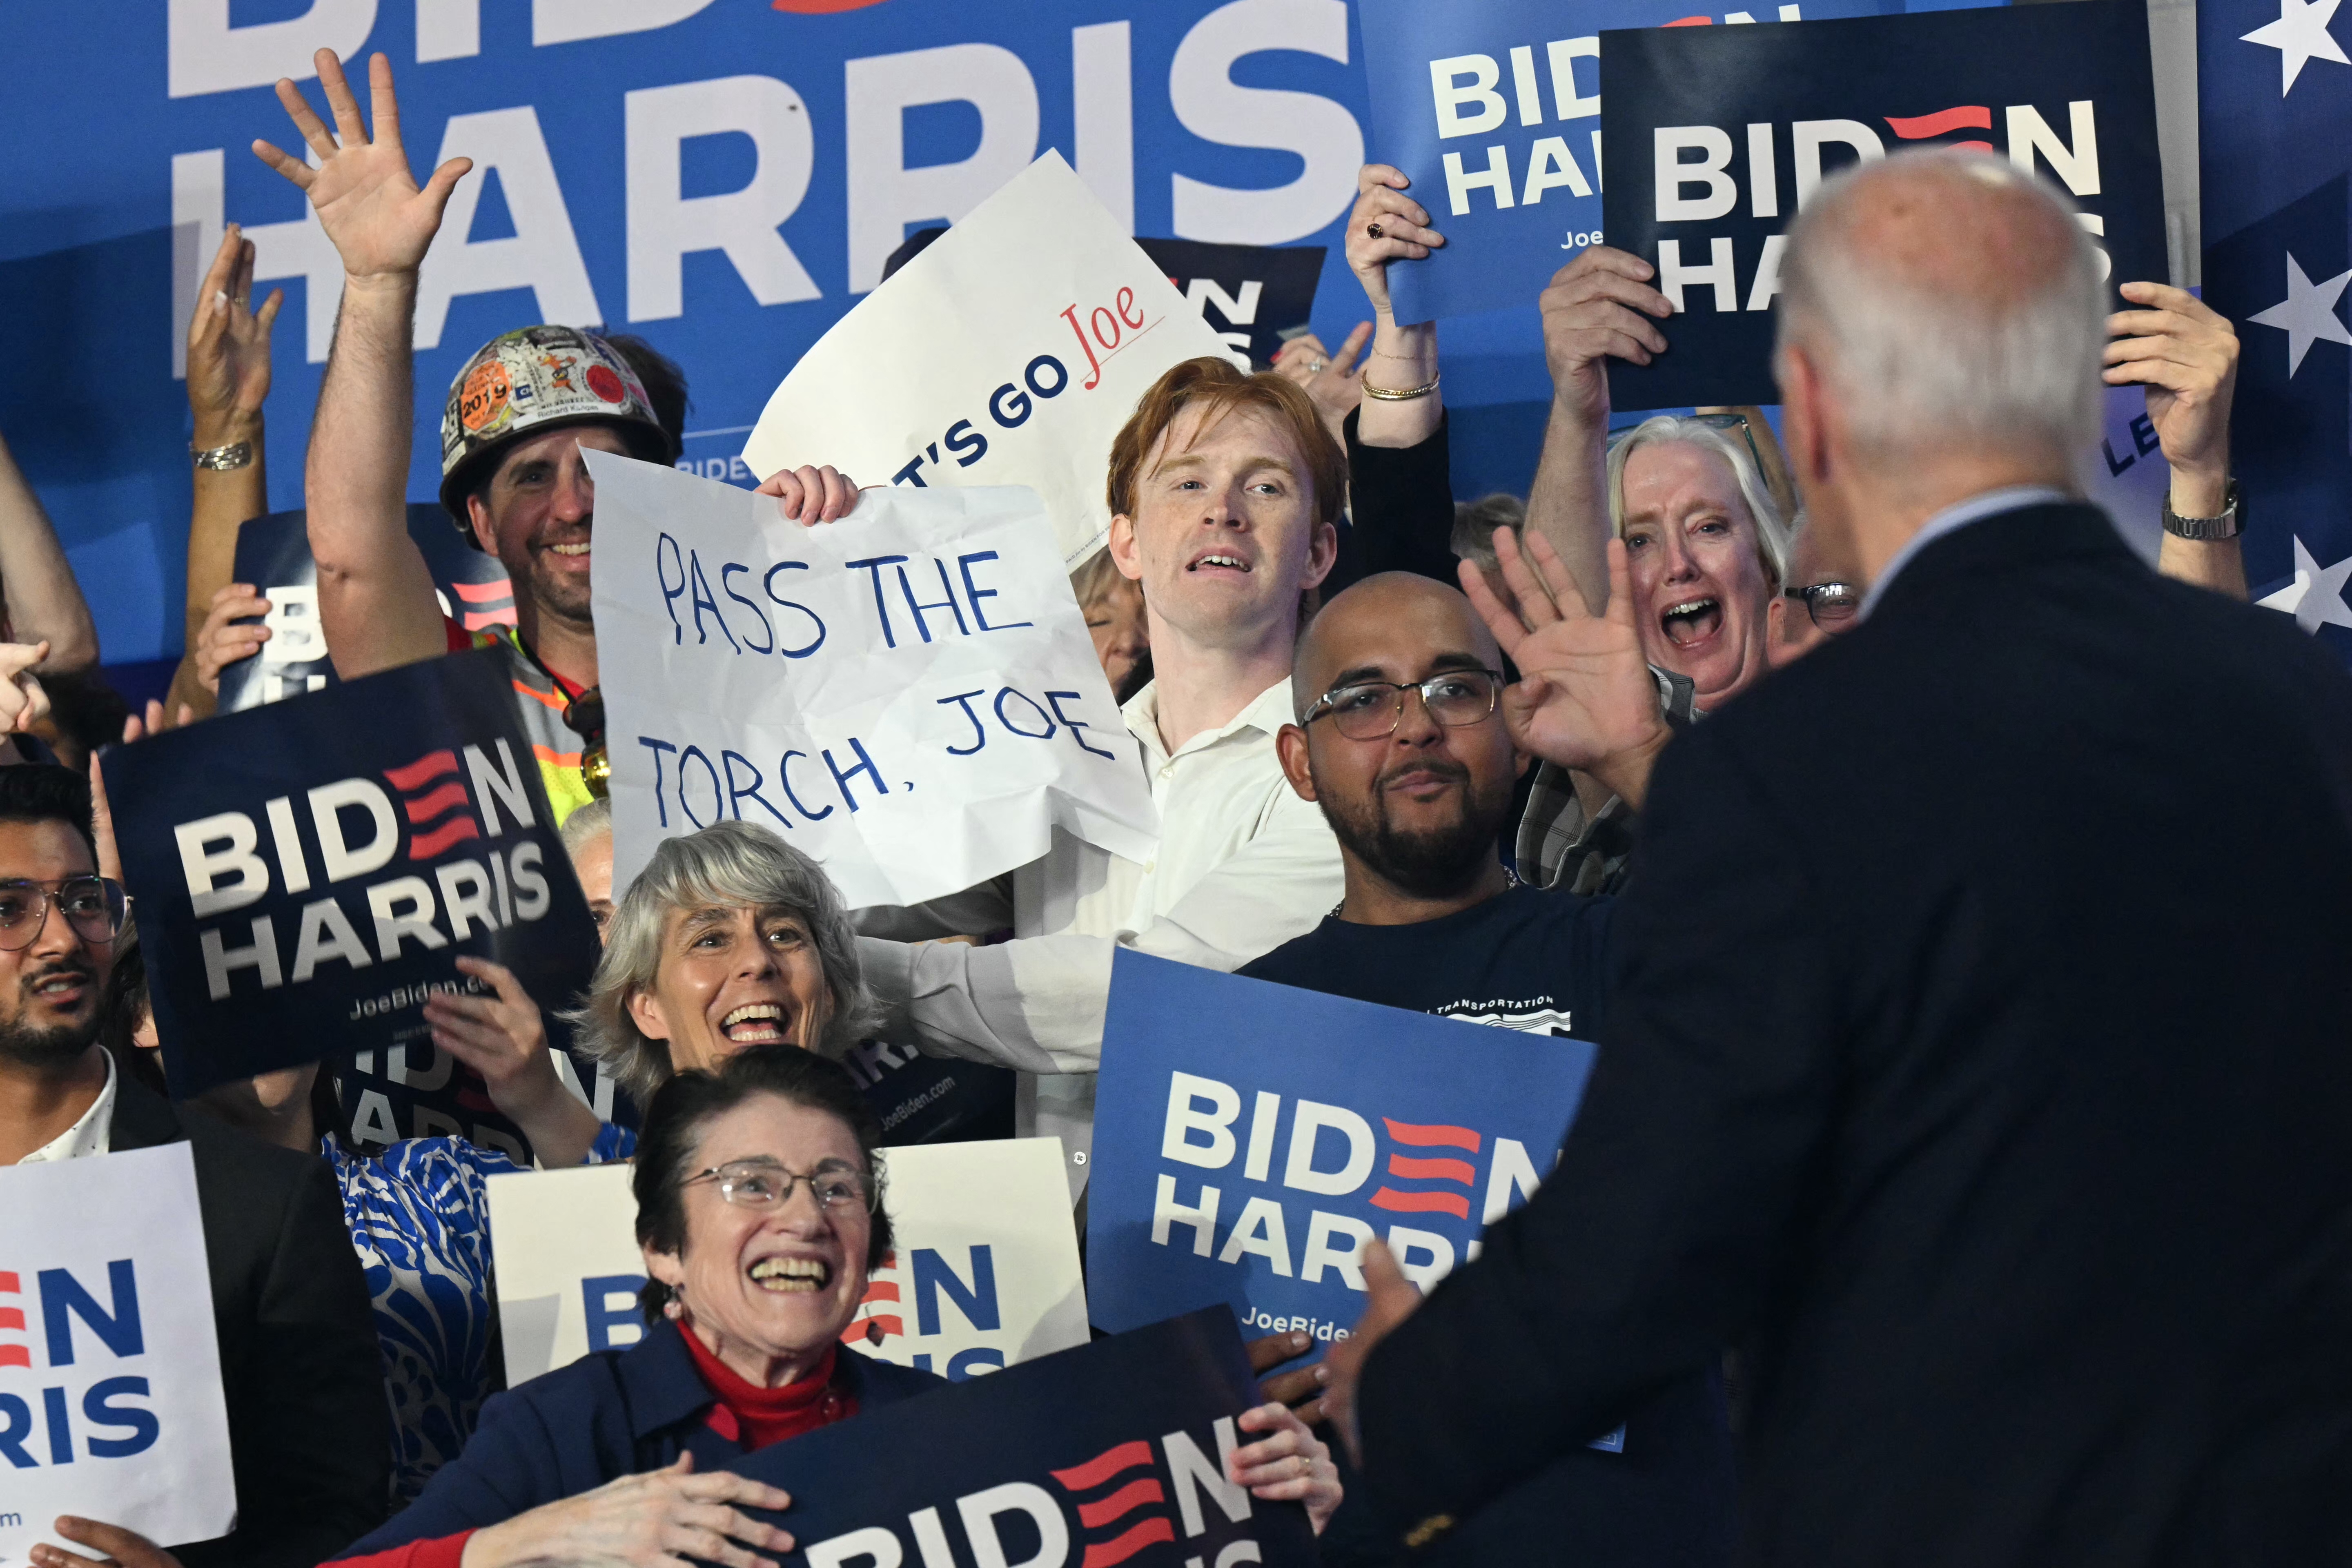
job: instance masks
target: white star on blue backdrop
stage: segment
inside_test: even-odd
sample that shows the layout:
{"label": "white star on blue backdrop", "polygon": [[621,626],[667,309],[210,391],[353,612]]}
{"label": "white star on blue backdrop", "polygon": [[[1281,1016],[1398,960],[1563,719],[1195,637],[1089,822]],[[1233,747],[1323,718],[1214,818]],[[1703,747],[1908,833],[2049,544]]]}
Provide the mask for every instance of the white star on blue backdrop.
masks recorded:
{"label": "white star on blue backdrop", "polygon": [[2282,0],[2279,18],[2242,36],[2240,41],[2263,45],[2281,51],[2282,98],[2292,89],[2305,64],[2315,58],[2352,65],[2327,26],[2340,0],[2320,0],[2306,5],[2305,0]]}

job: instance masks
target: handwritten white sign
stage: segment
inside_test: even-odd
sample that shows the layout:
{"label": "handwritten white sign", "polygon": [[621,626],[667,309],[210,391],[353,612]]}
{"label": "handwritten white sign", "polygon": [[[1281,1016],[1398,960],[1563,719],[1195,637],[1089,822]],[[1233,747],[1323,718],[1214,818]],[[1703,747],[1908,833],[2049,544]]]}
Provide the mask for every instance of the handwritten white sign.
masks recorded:
{"label": "handwritten white sign", "polygon": [[[845,1342],[864,1353],[960,1379],[1087,1342],[1087,1316],[1058,1139],[931,1145],[886,1150],[887,1205],[896,1227],[896,1247],[877,1269]],[[636,1242],[629,1165],[492,1176],[487,1185],[509,1386],[596,1351],[626,1347],[644,1336],[637,1298],[646,1277]]]}
{"label": "handwritten white sign", "polygon": [[1197,356],[1228,357],[1229,348],[1055,153],[1048,151],[837,321],[800,360],[769,401],[741,455],[758,476],[810,464],[833,464],[863,482],[905,486],[1026,485],[1045,498],[1066,566],[1075,567],[1098,548],[1109,526],[1105,488],[1109,446],[1146,390],[1171,365]]}
{"label": "handwritten white sign", "polygon": [[774,500],[661,467],[596,452],[588,458],[599,493],[593,582],[612,775],[616,887],[627,886],[662,838],[731,818],[762,824],[823,864],[849,905],[910,904],[965,889],[1045,855],[1054,826],[1134,860],[1151,857],[1158,823],[1138,753],[1103,675],[1035,494],[1024,489],[872,489],[842,522],[807,529],[781,520]]}
{"label": "handwritten white sign", "polygon": [[61,1513],[102,1520],[169,1545],[211,1540],[231,1530],[237,1511],[210,1288],[191,1147],[184,1143],[0,1170],[0,1563],[22,1563],[36,1542],[78,1550],[49,1529]]}

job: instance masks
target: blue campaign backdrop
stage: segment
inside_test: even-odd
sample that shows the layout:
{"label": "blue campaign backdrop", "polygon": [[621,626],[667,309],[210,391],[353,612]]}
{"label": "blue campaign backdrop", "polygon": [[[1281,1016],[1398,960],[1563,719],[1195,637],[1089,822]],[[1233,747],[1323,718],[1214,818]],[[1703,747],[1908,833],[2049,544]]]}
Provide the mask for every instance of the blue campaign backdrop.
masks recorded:
{"label": "blue campaign backdrop", "polygon": [[2352,279],[2352,68],[2345,63],[2352,23],[2330,28],[2333,8],[2289,0],[2201,0],[2197,13],[2204,300],[2239,323],[2241,352],[2232,421],[2232,458],[2247,520],[2244,563],[2252,594],[2352,660],[2352,615],[2346,590],[2352,574],[2352,331],[2346,326],[2343,297]]}
{"label": "blue campaign backdrop", "polygon": [[1354,1324],[1363,1307],[1358,1250],[1377,1235],[1424,1286],[1472,1255],[1486,1225],[1522,1201],[1550,1170],[1596,1054],[1587,1042],[1437,1017],[1213,973],[1122,950],[1115,957],[1096,1111],[1096,1157],[1089,1181],[1087,1252],[1090,1310],[1096,1326],[1117,1332],[1216,1301],[1231,1305],[1250,1338],[1290,1328],[1313,1333],[1319,1351]]}
{"label": "blue campaign backdrop", "polygon": [[420,170],[460,149],[476,158],[436,250],[448,294],[420,321],[415,499],[436,489],[438,415],[448,381],[476,346],[500,331],[547,319],[640,332],[685,366],[694,393],[686,460],[711,477],[728,476],[745,431],[795,358],[876,282],[883,258],[912,229],[960,216],[1045,148],[1058,147],[1136,234],[1213,242],[1326,245],[1318,322],[1330,343],[1367,312],[1338,247],[1362,151],[1361,37],[1346,0],[1046,0],[1013,7],[898,0],[169,0],[111,13],[53,0],[8,6],[4,25],[15,83],[0,116],[0,286],[16,304],[0,325],[0,427],[53,514],[95,610],[110,665],[177,656],[188,500],[188,416],[175,368],[186,308],[226,221],[246,224],[264,254],[257,292],[283,286],[267,448],[273,510],[299,507],[302,459],[340,276],[299,194],[247,151],[255,137],[299,146],[269,84],[281,74],[308,79],[312,47],[387,53],[399,82],[405,144]]}

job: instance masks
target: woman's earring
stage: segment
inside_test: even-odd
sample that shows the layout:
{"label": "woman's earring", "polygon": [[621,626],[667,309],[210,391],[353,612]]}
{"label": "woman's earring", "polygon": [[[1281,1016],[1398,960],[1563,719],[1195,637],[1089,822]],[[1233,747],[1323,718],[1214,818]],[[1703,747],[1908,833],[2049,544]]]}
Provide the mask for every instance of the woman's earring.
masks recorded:
{"label": "woman's earring", "polygon": [[663,1312],[666,1319],[674,1321],[681,1321],[685,1314],[685,1305],[681,1295],[674,1293],[664,1302]]}

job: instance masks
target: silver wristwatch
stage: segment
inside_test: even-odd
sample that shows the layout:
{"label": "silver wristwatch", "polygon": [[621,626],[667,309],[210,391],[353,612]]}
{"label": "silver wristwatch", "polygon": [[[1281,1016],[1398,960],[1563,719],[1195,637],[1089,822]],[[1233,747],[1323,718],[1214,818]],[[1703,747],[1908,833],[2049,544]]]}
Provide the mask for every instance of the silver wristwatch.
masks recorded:
{"label": "silver wristwatch", "polygon": [[2167,532],[2191,541],[2221,541],[2236,537],[2242,532],[2243,523],[2240,485],[2233,478],[2226,486],[2224,508],[2218,516],[2183,519],[2171,509],[2168,489],[2163,502],[2161,516],[2162,526]]}
{"label": "silver wristwatch", "polygon": [[252,443],[248,440],[241,440],[228,445],[206,449],[190,447],[190,454],[194,466],[199,468],[218,471],[240,469],[250,465],[254,455]]}

